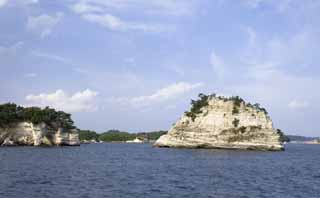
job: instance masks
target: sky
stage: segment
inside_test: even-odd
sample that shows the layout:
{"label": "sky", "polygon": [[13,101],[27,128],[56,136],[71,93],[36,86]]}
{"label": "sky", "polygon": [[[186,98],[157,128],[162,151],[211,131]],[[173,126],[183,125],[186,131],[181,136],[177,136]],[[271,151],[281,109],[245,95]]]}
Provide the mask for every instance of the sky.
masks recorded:
{"label": "sky", "polygon": [[131,132],[161,130],[168,130],[190,106],[190,100],[196,98],[199,93],[215,93],[227,96],[238,95],[252,103],[259,103],[268,110],[276,128],[280,128],[287,134],[294,134],[310,136],[320,136],[319,120],[320,116],[319,88],[320,84],[320,0],[127,0],[0,0],[0,103],[11,102],[26,106],[48,106],[71,113],[77,127],[102,132],[111,129],[118,129]]}

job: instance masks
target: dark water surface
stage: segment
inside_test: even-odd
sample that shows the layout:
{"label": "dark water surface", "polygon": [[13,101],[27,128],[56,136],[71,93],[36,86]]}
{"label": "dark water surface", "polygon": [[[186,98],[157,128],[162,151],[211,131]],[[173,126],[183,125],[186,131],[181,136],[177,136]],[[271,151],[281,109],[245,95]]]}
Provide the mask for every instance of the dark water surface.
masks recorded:
{"label": "dark water surface", "polygon": [[268,197],[291,198],[297,197],[320,198],[320,145],[307,145],[287,144],[285,152],[266,152],[218,150],[159,149],[147,144],[111,144],[99,144],[81,145],[81,147],[64,147],[46,148],[24,147],[7,147],[0,148],[0,198],[67,198],[134,197],[190,197],[194,198],[203,197]]}

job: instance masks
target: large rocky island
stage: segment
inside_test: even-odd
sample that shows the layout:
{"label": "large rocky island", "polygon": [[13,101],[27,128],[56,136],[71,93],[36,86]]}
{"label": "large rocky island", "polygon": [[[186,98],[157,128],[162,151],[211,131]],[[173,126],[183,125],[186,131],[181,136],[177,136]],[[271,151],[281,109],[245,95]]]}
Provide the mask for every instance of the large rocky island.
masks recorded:
{"label": "large rocky island", "polygon": [[48,107],[43,109],[36,107],[30,107],[26,108],[10,103],[0,105],[0,146],[16,146],[20,145],[37,146],[43,146],[66,145],[71,146],[80,145],[78,129],[74,126],[71,117],[71,115],[61,111],[56,111]]}
{"label": "large rocky island", "polygon": [[180,120],[177,121],[167,134],[162,136],[153,144],[158,147],[172,147],[195,148],[208,148],[231,149],[259,150],[278,151],[285,150],[282,142],[284,136],[282,132],[274,128],[272,121],[268,115],[267,111],[258,104],[253,104],[247,103],[239,97],[230,97],[230,98],[213,95],[198,94],[200,99],[196,101],[192,100],[191,104],[192,104],[191,110],[185,113]]}

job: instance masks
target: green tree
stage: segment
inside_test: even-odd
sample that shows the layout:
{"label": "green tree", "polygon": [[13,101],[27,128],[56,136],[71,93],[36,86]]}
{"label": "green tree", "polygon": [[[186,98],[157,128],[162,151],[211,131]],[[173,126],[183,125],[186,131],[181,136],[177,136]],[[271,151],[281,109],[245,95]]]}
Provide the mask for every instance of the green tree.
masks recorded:
{"label": "green tree", "polygon": [[54,109],[47,107],[43,109],[42,109],[38,107],[29,107],[25,108],[17,105],[13,103],[8,103],[0,105],[0,126],[2,127],[6,127],[10,125],[13,125],[19,122],[31,122],[35,124],[37,124],[42,123],[42,122],[52,126],[53,127],[61,127],[70,129],[71,128],[75,128],[73,120],[71,118],[71,114],[66,113],[62,111],[55,111]]}
{"label": "green tree", "polygon": [[87,141],[92,140],[98,141],[99,139],[99,133],[98,135],[95,131],[85,130],[80,130],[79,133],[79,137],[80,141],[87,140]]}
{"label": "green tree", "polygon": [[196,117],[196,113],[197,114],[203,113],[202,112],[201,108],[207,106],[209,104],[208,101],[208,100],[210,96],[208,96],[204,94],[201,93],[198,95],[199,99],[197,100],[191,100],[191,107],[190,111],[185,112],[185,115],[192,118],[193,122],[194,121]]}

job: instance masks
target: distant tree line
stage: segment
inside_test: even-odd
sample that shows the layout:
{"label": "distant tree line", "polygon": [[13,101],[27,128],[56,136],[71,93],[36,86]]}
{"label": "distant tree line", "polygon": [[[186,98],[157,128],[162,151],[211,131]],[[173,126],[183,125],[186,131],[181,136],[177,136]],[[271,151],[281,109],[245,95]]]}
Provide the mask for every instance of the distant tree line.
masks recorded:
{"label": "distant tree line", "polygon": [[95,131],[87,130],[80,130],[79,135],[79,139],[83,141],[84,140],[93,140],[98,141],[99,139],[99,133],[98,135]]}
{"label": "distant tree line", "polygon": [[288,137],[290,141],[295,141],[299,142],[308,141],[320,140],[320,137],[309,137],[294,135],[287,135],[287,137]]}
{"label": "distant tree line", "polygon": [[71,114],[66,113],[62,111],[57,111],[54,109],[47,107],[43,108],[35,107],[25,107],[19,106],[13,103],[6,103],[0,105],[0,127],[9,127],[14,125],[20,122],[30,122],[35,124],[44,123],[51,126],[56,128],[60,127],[68,129],[75,128],[73,120],[71,118]]}
{"label": "distant tree line", "polygon": [[80,141],[89,141],[91,140],[108,142],[125,141],[132,140],[136,138],[138,138],[142,140],[146,139],[147,140],[156,140],[162,135],[167,133],[167,131],[159,131],[149,132],[131,133],[113,129],[106,132],[100,134],[95,132],[96,131],[84,130],[80,130]]}

